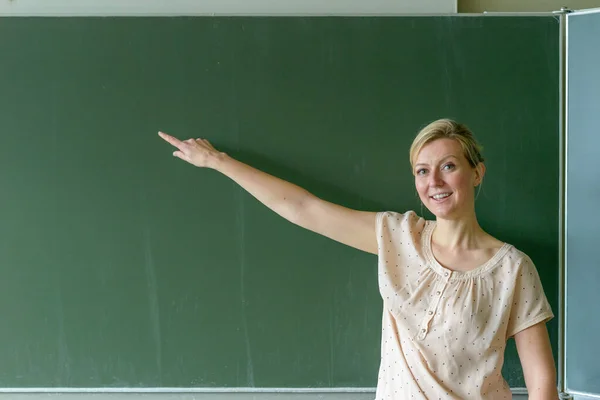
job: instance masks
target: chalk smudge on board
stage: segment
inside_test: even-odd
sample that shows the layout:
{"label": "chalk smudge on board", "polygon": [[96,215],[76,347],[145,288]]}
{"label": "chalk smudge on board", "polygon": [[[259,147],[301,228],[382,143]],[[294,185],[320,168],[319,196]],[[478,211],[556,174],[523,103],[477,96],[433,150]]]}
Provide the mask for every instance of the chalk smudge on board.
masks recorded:
{"label": "chalk smudge on board", "polygon": [[236,197],[238,205],[236,218],[238,227],[239,237],[240,270],[240,294],[242,310],[242,325],[247,359],[246,372],[248,385],[251,387],[255,387],[253,368],[253,363],[248,328],[248,324],[246,312],[246,305],[247,305],[245,289],[245,273],[246,265],[245,261],[246,256],[245,249],[245,209],[241,189],[236,188]]}
{"label": "chalk smudge on board", "polygon": [[57,296],[58,298],[57,316],[58,324],[58,347],[59,351],[58,356],[58,364],[59,368],[57,370],[60,374],[58,381],[61,381],[68,384],[70,381],[70,377],[71,373],[70,368],[69,352],[65,330],[65,319],[63,310],[64,304],[60,282],[57,284],[58,290]]}
{"label": "chalk smudge on board", "polygon": [[329,345],[330,347],[328,375],[329,383],[330,387],[333,386],[334,366],[335,355],[334,352],[334,323],[333,319],[335,318],[335,306],[332,306],[330,313],[329,324]]}
{"label": "chalk smudge on board", "polygon": [[153,338],[156,349],[156,363],[159,374],[159,376],[162,376],[162,352],[161,339],[160,316],[160,311],[158,303],[158,298],[156,278],[155,267],[152,252],[150,233],[149,229],[147,227],[144,231],[145,259],[145,270],[147,282],[148,299]]}
{"label": "chalk smudge on board", "polygon": [[[237,203],[236,224],[238,227],[238,236],[240,260],[240,296],[242,311],[242,326],[244,338],[244,343],[246,351],[246,374],[247,384],[250,388],[255,386],[253,364],[246,312],[247,301],[246,301],[245,278],[246,261],[245,242],[245,210],[242,190],[236,183],[232,183],[236,202]],[[234,135],[236,150],[240,150],[239,106],[238,102],[237,83],[235,77],[235,67],[230,80],[230,91],[231,99],[235,116],[232,121],[232,130]],[[239,65],[236,61],[236,52],[231,52],[231,61],[234,66]]]}

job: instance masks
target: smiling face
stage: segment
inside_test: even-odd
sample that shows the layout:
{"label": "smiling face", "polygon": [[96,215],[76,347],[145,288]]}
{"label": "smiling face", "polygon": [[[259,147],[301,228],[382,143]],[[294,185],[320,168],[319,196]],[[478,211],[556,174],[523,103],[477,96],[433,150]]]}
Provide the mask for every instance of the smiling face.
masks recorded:
{"label": "smiling face", "polygon": [[422,202],[437,218],[446,219],[458,219],[474,213],[474,187],[480,184],[485,169],[481,162],[476,168],[472,167],[465,156],[463,149],[457,140],[445,138],[440,138],[427,143],[421,148],[414,161],[414,172],[416,189]]}

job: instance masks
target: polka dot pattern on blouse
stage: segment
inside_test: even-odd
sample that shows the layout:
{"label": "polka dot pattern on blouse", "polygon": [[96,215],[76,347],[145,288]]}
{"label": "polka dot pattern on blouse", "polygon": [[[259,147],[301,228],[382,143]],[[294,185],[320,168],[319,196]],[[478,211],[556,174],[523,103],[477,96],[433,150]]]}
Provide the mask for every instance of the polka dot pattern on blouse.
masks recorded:
{"label": "polka dot pattern on blouse", "polygon": [[377,214],[377,224],[379,289],[384,303],[382,330],[381,359],[376,396],[376,400],[405,399],[512,399],[511,391],[501,372],[507,339],[520,331],[540,322],[547,321],[554,316],[544,293],[538,273],[531,259],[512,245],[506,244],[487,262],[468,272],[453,271],[445,268],[435,260],[430,245],[435,221],[427,221],[411,211],[405,213],[383,212]]}

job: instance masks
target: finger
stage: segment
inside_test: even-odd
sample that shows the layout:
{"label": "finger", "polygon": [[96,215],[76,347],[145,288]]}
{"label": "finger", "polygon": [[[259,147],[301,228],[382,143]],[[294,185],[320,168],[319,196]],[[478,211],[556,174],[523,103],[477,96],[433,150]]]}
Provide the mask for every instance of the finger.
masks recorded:
{"label": "finger", "polygon": [[199,144],[204,147],[206,147],[210,149],[212,149],[212,147],[208,141],[206,139],[198,138],[197,137],[196,142]]}
{"label": "finger", "polygon": [[159,136],[172,145],[180,149],[183,143],[183,142],[172,136],[165,133],[159,131],[158,134]]}
{"label": "finger", "polygon": [[189,158],[182,152],[180,151],[175,151],[174,153],[173,151],[173,156],[177,157],[187,162],[190,162]]}
{"label": "finger", "polygon": [[204,139],[203,141],[207,147],[208,146],[211,149],[216,151],[216,150],[208,140]]}

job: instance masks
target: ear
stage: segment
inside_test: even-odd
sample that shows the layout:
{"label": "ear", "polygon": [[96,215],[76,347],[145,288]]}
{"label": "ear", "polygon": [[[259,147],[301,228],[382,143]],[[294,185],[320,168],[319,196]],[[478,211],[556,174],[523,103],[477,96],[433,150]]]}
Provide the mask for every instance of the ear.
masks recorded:
{"label": "ear", "polygon": [[486,168],[483,162],[480,162],[475,169],[475,177],[474,186],[476,187],[480,185],[482,181],[485,174]]}

